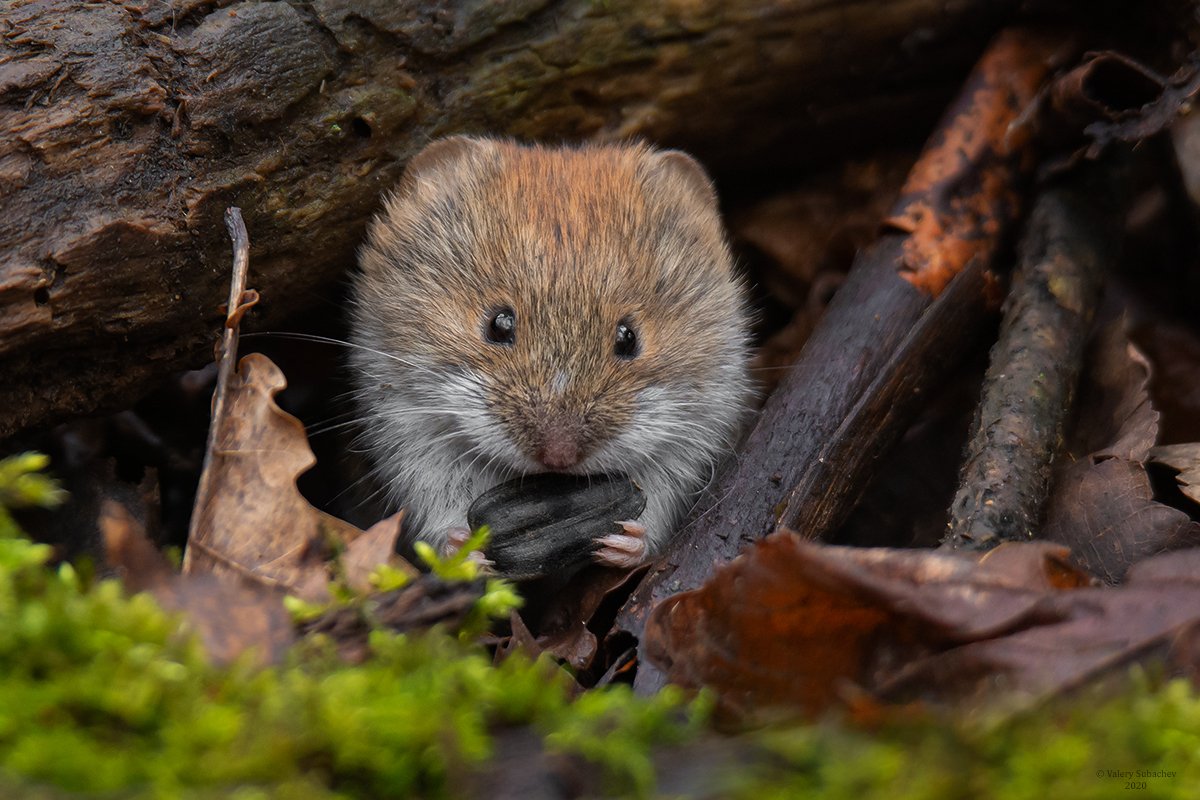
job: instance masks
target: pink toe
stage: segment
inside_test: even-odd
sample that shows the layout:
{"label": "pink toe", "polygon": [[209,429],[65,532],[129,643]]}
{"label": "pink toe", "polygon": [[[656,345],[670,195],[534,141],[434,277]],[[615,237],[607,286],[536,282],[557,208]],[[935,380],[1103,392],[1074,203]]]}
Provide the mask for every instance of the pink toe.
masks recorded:
{"label": "pink toe", "polygon": [[615,523],[622,528],[626,535],[643,539],[647,531],[646,526],[636,520],[622,520]]}

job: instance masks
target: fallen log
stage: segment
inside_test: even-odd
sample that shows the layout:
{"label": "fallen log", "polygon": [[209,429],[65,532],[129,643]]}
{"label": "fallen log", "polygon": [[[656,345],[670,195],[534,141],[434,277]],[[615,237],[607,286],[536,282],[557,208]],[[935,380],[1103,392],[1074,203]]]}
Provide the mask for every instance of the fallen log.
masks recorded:
{"label": "fallen log", "polygon": [[0,437],[74,413],[128,404],[173,370],[207,363],[226,283],[223,208],[241,206],[255,243],[253,280],[264,296],[258,324],[270,325],[315,303],[352,262],[367,220],[410,156],[436,136],[459,131],[555,139],[614,139],[637,136],[693,150],[719,172],[815,162],[851,145],[920,128],[1015,0],[972,0],[949,7],[936,0],[857,0],[831,8],[797,0],[738,0],[721,4],[572,0],[512,4],[425,2],[208,3],[189,0],[100,3],[44,0],[0,9],[0,376]]}
{"label": "fallen log", "polygon": [[[786,524],[809,538],[829,532],[846,514],[870,476],[875,461],[904,431],[918,409],[918,402],[954,364],[954,355],[988,323],[987,307],[999,305],[994,279],[985,279],[1004,235],[1021,210],[1021,187],[1034,165],[1030,132],[1019,125],[1049,73],[1070,50],[1061,41],[1011,29],[997,38],[984,55],[913,169],[887,226],[893,229],[860,256],[797,361],[769,400],[740,452],[738,461],[702,498],[661,563],[642,581],[617,618],[617,630],[640,639],[649,610],[665,596],[700,586],[720,563],[731,560],[744,547]],[[642,691],[654,691],[664,676],[643,658],[634,684]],[[939,331],[938,320],[954,320],[954,327]]]}

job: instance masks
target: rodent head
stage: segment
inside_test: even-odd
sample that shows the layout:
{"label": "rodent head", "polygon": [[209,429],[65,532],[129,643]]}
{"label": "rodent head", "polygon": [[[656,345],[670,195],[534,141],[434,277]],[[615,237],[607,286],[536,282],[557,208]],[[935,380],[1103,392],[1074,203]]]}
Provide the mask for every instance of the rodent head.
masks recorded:
{"label": "rodent head", "polygon": [[[490,140],[455,137],[432,144],[410,162],[402,182],[371,226],[355,285],[355,341],[383,355],[355,350],[367,406],[399,437],[410,436],[420,414],[427,432],[456,445],[468,460],[506,473],[635,471],[674,459],[692,447],[710,462],[712,447],[726,447],[747,389],[745,301],[725,242],[712,186],[701,167],[685,154],[639,146],[594,146],[577,149],[530,147]],[[376,436],[376,450],[389,448],[388,433]]]}

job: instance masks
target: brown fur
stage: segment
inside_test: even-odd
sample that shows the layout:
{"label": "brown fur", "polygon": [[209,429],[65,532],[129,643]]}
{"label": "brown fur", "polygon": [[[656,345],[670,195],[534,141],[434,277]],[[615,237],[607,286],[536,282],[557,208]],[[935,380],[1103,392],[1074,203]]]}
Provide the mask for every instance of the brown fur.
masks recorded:
{"label": "brown fur", "polygon": [[[628,421],[632,394],[668,374],[674,380],[698,385],[711,378],[713,353],[732,333],[719,324],[740,298],[728,288],[730,264],[710,191],[701,193],[686,164],[664,163],[643,147],[593,147],[578,150],[531,148],[490,142],[483,151],[466,154],[457,165],[433,164],[430,173],[415,180],[372,229],[370,248],[364,252],[363,268],[383,304],[396,297],[395,282],[422,298],[421,304],[407,304],[398,317],[428,334],[430,354],[442,361],[467,363],[496,376],[495,411],[524,444],[532,445],[538,415],[551,404],[588,419],[585,444],[606,436]],[[420,226],[422,213],[444,216],[460,246],[426,242],[416,269],[401,277],[387,254],[413,249],[408,226]],[[491,310],[505,305],[517,310],[517,342],[512,348],[489,346],[480,337]],[[632,362],[613,358],[613,335],[619,320],[633,321],[642,351]],[[546,396],[559,369],[566,369],[574,379],[561,399]],[[665,262],[659,255],[661,248],[693,253],[693,259]],[[466,197],[449,203],[438,197],[450,185],[462,190]]]}
{"label": "brown fur", "polygon": [[[745,310],[740,286],[734,277],[711,185],[702,169],[685,154],[636,146],[550,148],[457,137],[435,143],[413,160],[398,190],[371,227],[356,285],[356,339],[359,344],[420,362],[431,370],[483,376],[480,388],[487,411],[528,461],[502,464],[511,472],[533,472],[547,442],[567,441],[585,459],[622,435],[654,424],[676,437],[689,424],[701,432],[693,449],[679,442],[657,450],[648,434],[644,452],[626,442],[628,467],[661,470],[677,493],[696,482],[701,463],[711,465],[714,450],[728,448],[747,395]],[[516,342],[501,347],[484,339],[490,317],[502,306],[516,311]],[[635,329],[640,350],[634,359],[618,359],[613,351],[617,325],[625,320]],[[691,399],[655,423],[655,397],[666,391]],[[381,459],[389,442],[377,436]],[[671,476],[672,461],[679,461],[680,476]],[[386,407],[385,391],[371,403]],[[380,366],[362,356],[364,369]]]}

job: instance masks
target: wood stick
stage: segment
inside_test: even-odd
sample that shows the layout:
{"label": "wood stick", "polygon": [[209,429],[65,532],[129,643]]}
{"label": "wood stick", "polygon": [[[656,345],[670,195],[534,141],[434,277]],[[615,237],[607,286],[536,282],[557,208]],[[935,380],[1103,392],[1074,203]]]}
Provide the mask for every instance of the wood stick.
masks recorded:
{"label": "wood stick", "polygon": [[[225,212],[226,227],[232,242],[233,258],[225,323],[217,347],[217,378],[212,401],[212,412],[206,446],[203,468],[193,508],[200,508],[210,493],[210,467],[219,429],[219,421],[223,419],[226,389],[236,368],[237,349],[240,321],[245,312],[258,301],[257,291],[246,289],[249,259],[249,238],[240,208],[230,206]],[[196,526],[199,515],[192,513],[188,540],[193,543],[198,541]],[[183,570],[188,572],[191,564],[192,546],[185,551]]]}
{"label": "wood stick", "polygon": [[[649,609],[666,596],[702,585],[716,565],[732,559],[743,547],[773,531],[783,518],[804,532],[814,511],[812,532],[823,533],[844,514],[870,476],[875,460],[902,434],[919,406],[910,397],[928,392],[953,365],[953,354],[987,324],[986,303],[998,303],[988,270],[1004,233],[1020,212],[1021,188],[1034,163],[1029,133],[1019,125],[1053,65],[1065,54],[1062,43],[1014,29],[1003,33],[991,44],[915,165],[888,226],[894,229],[861,255],[798,360],[766,404],[735,465],[719,478],[700,502],[661,563],[648,573],[619,614],[614,635],[631,634],[640,639]],[[663,675],[643,658],[634,685],[642,692],[661,686]],[[976,283],[954,292],[932,317],[924,316],[945,288],[958,279]],[[954,319],[955,329],[939,330],[936,321]],[[871,457],[857,457],[856,448],[869,448]],[[948,302],[963,303],[962,309],[950,309]],[[910,379],[904,371],[919,362]]]}
{"label": "wood stick", "polygon": [[1034,539],[1050,487],[1052,462],[1063,442],[1064,428],[1082,363],[1086,340],[1098,301],[1103,273],[1116,258],[1116,232],[1121,226],[1103,195],[1116,196],[1110,184],[1105,192],[1061,185],[1048,188],[1038,196],[1020,246],[1020,263],[1005,305],[1000,337],[993,348],[961,476],[960,488],[950,508],[950,530],[942,546],[951,549],[987,550],[1005,541]]}

